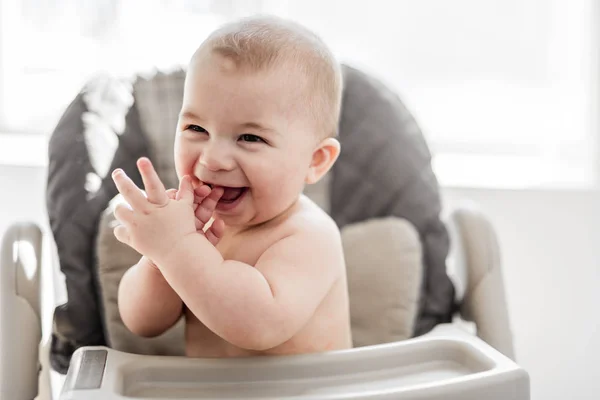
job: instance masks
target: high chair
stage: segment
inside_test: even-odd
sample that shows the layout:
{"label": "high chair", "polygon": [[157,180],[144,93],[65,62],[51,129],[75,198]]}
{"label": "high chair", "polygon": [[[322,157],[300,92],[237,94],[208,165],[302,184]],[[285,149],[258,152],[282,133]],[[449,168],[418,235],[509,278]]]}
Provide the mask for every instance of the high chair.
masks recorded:
{"label": "high chair", "polygon": [[[381,83],[356,69],[344,66],[345,89],[340,126],[341,157],[332,171],[320,183],[306,188],[305,194],[330,213],[341,229],[347,267],[354,349],[309,355],[236,359],[195,359],[183,357],[182,322],[155,339],[138,338],[123,327],[116,305],[116,287],[124,271],[140,256],[112,236],[115,188],[110,179],[110,170],[121,167],[142,187],[134,168],[137,157],[150,156],[167,188],[177,183],[172,160],[172,140],[186,72],[157,73],[130,81],[105,78],[91,82],[68,108],[51,138],[47,200],[52,238],[39,226],[30,222],[15,223],[3,234],[0,265],[0,398],[53,400],[49,369],[67,372],[59,399],[215,399],[238,398],[319,399],[529,399],[529,376],[516,364],[503,283],[498,242],[491,222],[473,206],[453,210],[442,220],[440,198],[427,147],[416,124],[397,96]],[[42,342],[40,278],[53,280],[60,270],[64,276],[68,302],[55,310],[51,337]],[[52,254],[42,255],[42,247]]]}

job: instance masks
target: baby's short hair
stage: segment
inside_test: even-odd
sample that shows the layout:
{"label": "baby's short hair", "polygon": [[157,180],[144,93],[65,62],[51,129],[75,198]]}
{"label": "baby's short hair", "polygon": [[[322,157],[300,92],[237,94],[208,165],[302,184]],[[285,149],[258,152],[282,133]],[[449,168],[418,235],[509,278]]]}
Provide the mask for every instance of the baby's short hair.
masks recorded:
{"label": "baby's short hair", "polygon": [[318,130],[321,137],[332,137],[337,135],[342,93],[342,77],[340,65],[333,54],[323,41],[314,33],[297,23],[274,16],[253,16],[225,24],[211,34],[201,45],[196,54],[206,50],[220,55],[233,61],[237,68],[248,68],[255,71],[265,70],[285,64],[296,68],[306,77],[307,101]]}

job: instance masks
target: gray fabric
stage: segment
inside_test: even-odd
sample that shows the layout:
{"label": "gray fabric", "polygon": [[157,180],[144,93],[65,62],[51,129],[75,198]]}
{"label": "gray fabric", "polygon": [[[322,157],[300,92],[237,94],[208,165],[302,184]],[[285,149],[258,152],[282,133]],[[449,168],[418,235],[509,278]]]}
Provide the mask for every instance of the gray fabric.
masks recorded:
{"label": "gray fabric", "polygon": [[167,74],[159,72],[149,77],[140,77],[133,83],[133,90],[136,106],[143,118],[141,118],[142,129],[145,134],[156,171],[167,188],[178,187],[178,181],[173,163],[174,151],[174,137],[179,113],[182,105],[185,73],[182,69]]}
{"label": "gray fabric", "polygon": [[439,323],[450,321],[454,308],[454,288],[446,272],[446,260],[449,250],[449,236],[444,223],[440,220],[441,204],[438,184],[431,166],[431,156],[423,136],[414,119],[397,96],[380,82],[351,67],[344,67],[344,91],[339,133],[342,150],[339,158],[331,172],[332,176],[330,190],[330,214],[341,228],[350,223],[375,218],[394,216],[406,219],[416,227],[423,245],[424,277],[418,317],[414,334],[419,335],[426,333]]}
{"label": "gray fabric", "polygon": [[[49,160],[46,196],[46,204],[50,225],[56,246],[60,269],[64,274],[68,300],[54,311],[50,359],[52,367],[58,372],[66,373],[72,353],[81,346],[105,345],[101,304],[98,298],[98,284],[94,266],[94,242],[97,234],[99,217],[117,191],[110,176],[101,178],[91,163],[85,138],[85,129],[82,118],[88,110],[84,97],[88,90],[105,90],[97,87],[96,82],[92,82],[72,101],[52,133],[49,143]],[[140,186],[141,179],[134,162],[140,157],[148,154],[141,130],[137,110],[133,107],[127,111],[125,131],[118,137],[118,146],[113,154],[108,154],[110,170],[120,167]],[[90,176],[96,176],[99,186],[90,187]],[[119,83],[107,81],[103,84],[111,86]]]}

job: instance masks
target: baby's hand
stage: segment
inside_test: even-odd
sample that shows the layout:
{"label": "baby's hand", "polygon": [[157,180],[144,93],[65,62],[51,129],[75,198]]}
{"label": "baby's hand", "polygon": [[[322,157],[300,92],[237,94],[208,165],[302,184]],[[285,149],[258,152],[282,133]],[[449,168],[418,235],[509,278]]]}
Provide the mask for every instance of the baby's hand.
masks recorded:
{"label": "baby's hand", "polygon": [[[223,221],[215,217],[213,222],[208,229],[206,227],[214,213],[218,201],[223,194],[223,188],[218,188],[212,189],[207,185],[202,185],[194,191],[195,226],[197,231],[204,233],[208,240],[215,246],[217,245],[223,235],[225,226]],[[170,189],[166,192],[170,199],[179,200],[179,190],[175,189]]]}

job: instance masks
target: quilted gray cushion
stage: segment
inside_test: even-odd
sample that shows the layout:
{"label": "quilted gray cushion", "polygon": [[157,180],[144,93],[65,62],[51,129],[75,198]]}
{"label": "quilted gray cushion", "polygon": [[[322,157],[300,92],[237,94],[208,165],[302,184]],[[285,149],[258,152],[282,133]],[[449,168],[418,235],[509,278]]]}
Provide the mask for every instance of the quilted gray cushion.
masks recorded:
{"label": "quilted gray cushion", "polygon": [[445,225],[441,219],[441,201],[438,183],[431,165],[431,156],[423,135],[414,119],[396,94],[379,81],[351,67],[345,67],[343,103],[339,131],[342,152],[332,171],[330,202],[330,213],[339,226],[370,219],[392,216],[408,220],[414,225],[422,242],[424,271],[418,316],[413,334],[420,335],[426,333],[437,324],[450,321],[454,308],[454,288],[446,272],[446,260],[449,250],[449,236]]}
{"label": "quilted gray cushion", "polygon": [[[131,84],[108,79],[94,82],[87,86],[66,111],[54,131],[50,140],[47,197],[47,208],[61,269],[66,279],[68,302],[56,308],[54,318],[51,357],[53,368],[64,373],[73,351],[80,346],[106,344],[94,246],[96,242],[100,216],[117,192],[107,172],[120,166],[141,186],[141,180],[135,167],[136,158],[148,155],[159,167],[161,173],[166,174],[172,161],[172,147],[163,150],[153,133],[164,133],[164,139],[174,132],[175,126],[149,129],[154,126],[147,117],[139,117],[175,98],[167,96],[150,97],[147,83],[140,80]],[[419,308],[414,334],[425,333],[438,323],[450,321],[454,307],[454,289],[446,273],[445,260],[448,253],[448,234],[439,216],[441,207],[438,184],[431,168],[429,152],[419,128],[396,94],[374,79],[350,67],[344,67],[345,85],[340,126],[341,156],[320,188],[328,189],[328,195],[319,197],[321,205],[328,210],[340,227],[366,220],[391,216],[407,220],[415,227],[422,244],[424,269]],[[126,91],[137,86],[140,92],[132,95],[140,105],[128,103]],[[177,116],[175,107],[161,109],[169,113],[168,122]],[[167,84],[162,87],[170,93],[179,88]],[[172,171],[169,180],[175,180]],[[399,258],[398,269],[403,268]],[[105,102],[107,107],[97,106]]]}
{"label": "quilted gray cushion", "polygon": [[[50,355],[51,365],[57,372],[66,373],[72,353],[81,346],[105,345],[102,309],[99,296],[94,249],[100,215],[117,192],[111,178],[105,174],[117,167],[123,168],[132,179],[140,186],[142,181],[135,165],[137,158],[148,155],[147,147],[142,135],[137,109],[126,101],[120,101],[119,96],[123,95],[123,83],[112,80],[99,79],[89,83],[67,108],[53,132],[49,144],[49,159],[46,204],[51,229],[56,246],[60,269],[64,275],[68,299],[66,303],[58,306],[54,312]],[[109,126],[108,120],[101,116],[107,109],[94,106],[99,102],[105,104],[120,105],[122,121],[121,127],[118,121]],[[87,130],[83,120],[100,122],[93,129]],[[97,135],[86,141],[86,135],[92,132]],[[103,141],[100,135],[106,135]]]}

